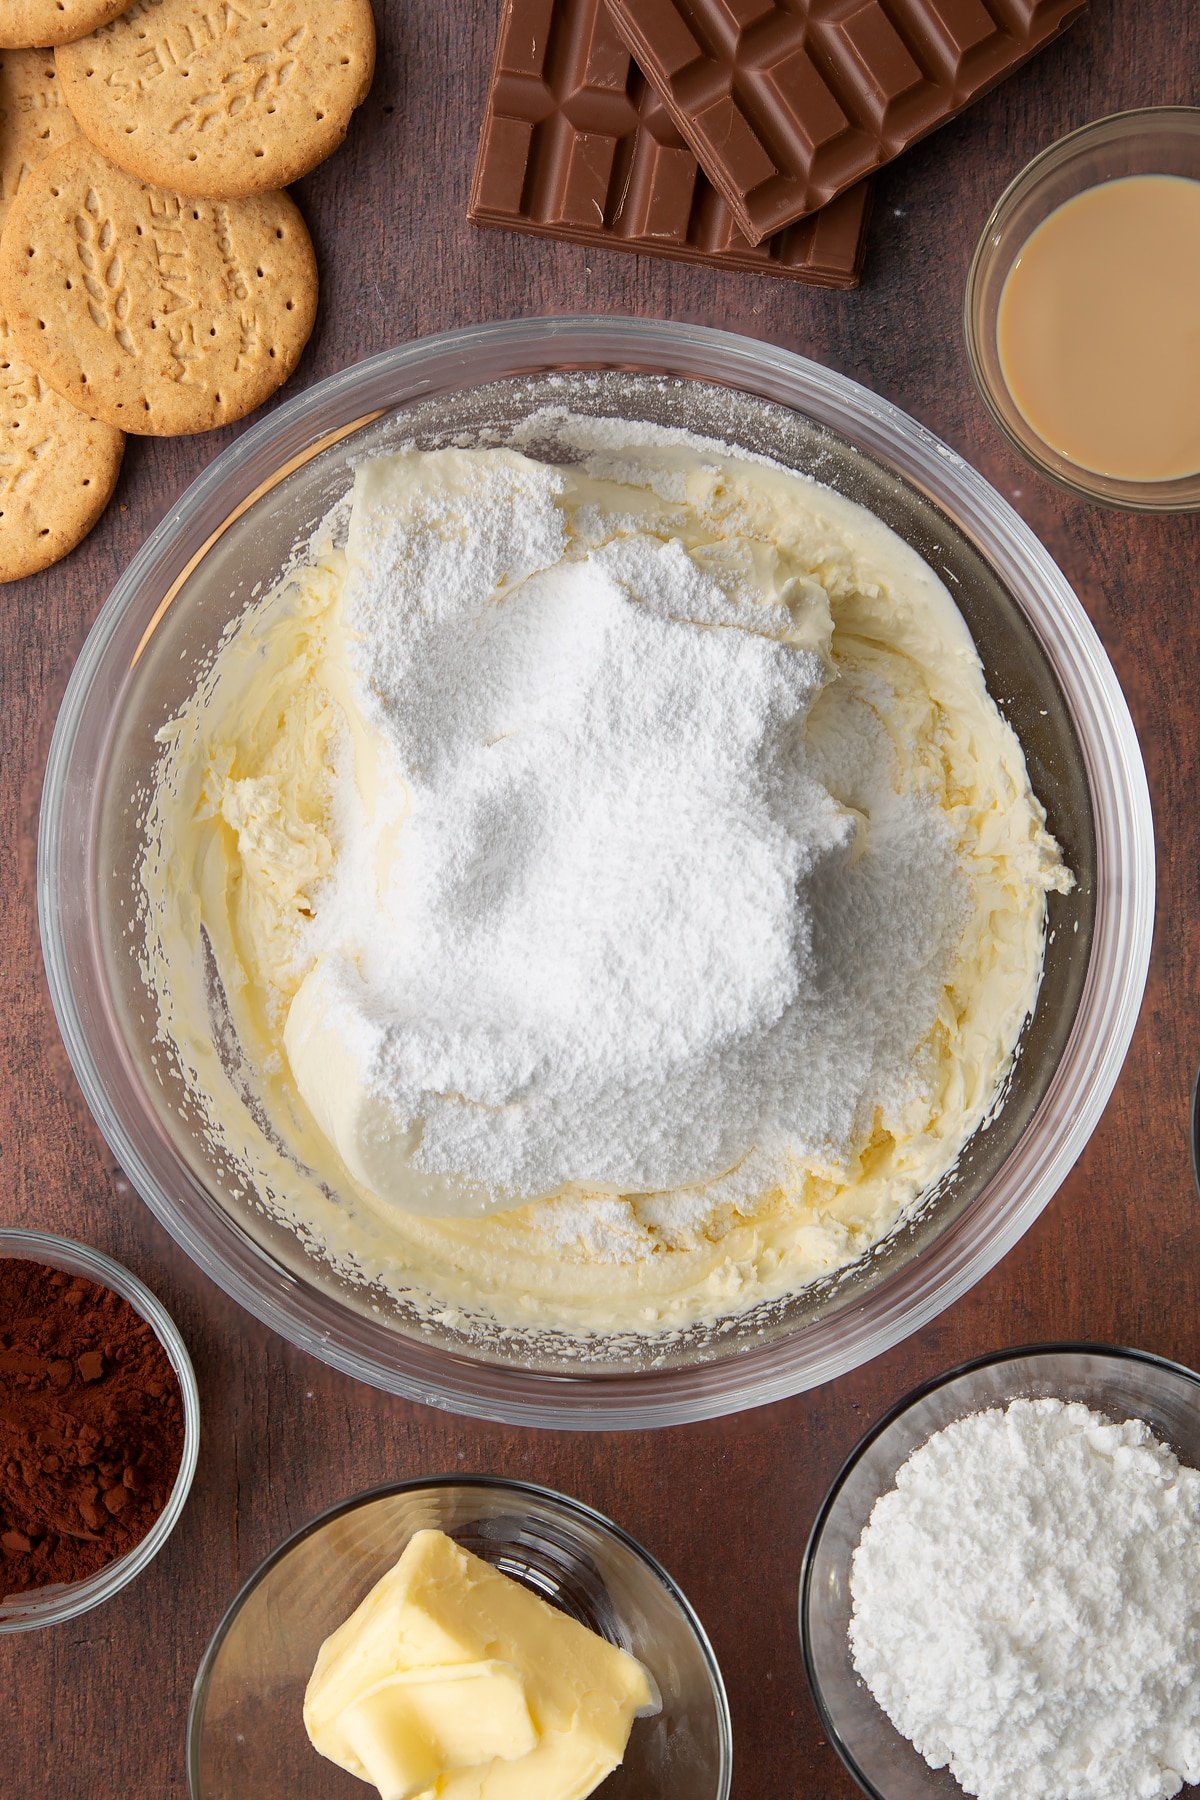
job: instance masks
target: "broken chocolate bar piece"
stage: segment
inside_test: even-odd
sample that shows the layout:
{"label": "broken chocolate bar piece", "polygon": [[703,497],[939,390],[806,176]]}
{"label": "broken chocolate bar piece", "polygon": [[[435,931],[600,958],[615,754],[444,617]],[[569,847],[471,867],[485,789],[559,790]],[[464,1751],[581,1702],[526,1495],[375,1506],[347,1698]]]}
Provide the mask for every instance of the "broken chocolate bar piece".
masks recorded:
{"label": "broken chocolate bar piece", "polygon": [[535,232],[575,243],[647,252],[729,269],[759,270],[825,286],[852,287],[859,278],[869,202],[869,184],[862,183],[811,218],[754,246],[745,239],[720,195],[708,183],[656,93],[644,79],[615,28],[606,0],[506,0],[469,209],[473,222]]}
{"label": "broken chocolate bar piece", "polygon": [[755,243],[820,207],[961,111],[1056,36],[1083,11],[1087,0],[611,0],[613,16],[631,53],[664,102],[676,127],[728,204],[747,241]]}

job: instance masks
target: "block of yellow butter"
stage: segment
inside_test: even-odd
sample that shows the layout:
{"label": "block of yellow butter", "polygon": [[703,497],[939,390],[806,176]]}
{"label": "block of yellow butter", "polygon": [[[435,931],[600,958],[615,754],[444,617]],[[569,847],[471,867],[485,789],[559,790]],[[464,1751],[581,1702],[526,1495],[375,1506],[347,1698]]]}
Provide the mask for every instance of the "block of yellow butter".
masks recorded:
{"label": "block of yellow butter", "polygon": [[415,1534],[397,1563],[380,1579],[349,1618],[323,1642],[305,1694],[304,1719],[310,1740],[324,1756],[378,1788],[383,1800],[582,1800],[622,1761],[635,1717],[660,1709],[655,1683],[639,1661],[560,1612],[436,1530]]}
{"label": "block of yellow butter", "polygon": [[448,1772],[478,1767],[497,1758],[510,1761],[530,1754],[539,1742],[519,1671],[507,1662],[488,1660],[399,1672],[374,1685],[340,1714],[337,1724],[346,1747],[357,1760],[366,1779],[378,1787],[382,1800],[407,1800],[429,1790]]}

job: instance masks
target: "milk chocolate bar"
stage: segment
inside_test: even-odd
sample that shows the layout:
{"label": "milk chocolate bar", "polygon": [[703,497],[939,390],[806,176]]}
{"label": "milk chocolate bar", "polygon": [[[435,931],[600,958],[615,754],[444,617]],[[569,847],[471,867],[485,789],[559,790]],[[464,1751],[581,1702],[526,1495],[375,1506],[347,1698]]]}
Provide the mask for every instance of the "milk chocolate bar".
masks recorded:
{"label": "milk chocolate bar", "polygon": [[611,0],[614,18],[637,63],[661,96],[677,128],[727,203],[748,241],[754,244],[828,202],[970,104],[1058,34],[1083,11],[1087,0]]}
{"label": "milk chocolate bar", "polygon": [[761,271],[834,288],[855,286],[861,266],[869,201],[869,183],[861,183],[812,217],[753,246],[745,239],[724,200],[708,183],[662,102],[638,69],[616,29],[606,0],[505,0],[469,209],[473,222],[533,232],[575,243],[652,253],[722,268]]}

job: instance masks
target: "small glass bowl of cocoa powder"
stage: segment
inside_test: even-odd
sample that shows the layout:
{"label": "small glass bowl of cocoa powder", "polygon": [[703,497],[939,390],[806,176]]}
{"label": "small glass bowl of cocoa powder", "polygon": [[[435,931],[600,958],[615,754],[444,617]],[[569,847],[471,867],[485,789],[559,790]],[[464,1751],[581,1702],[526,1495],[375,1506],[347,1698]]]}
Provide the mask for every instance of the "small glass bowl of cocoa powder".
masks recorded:
{"label": "small glass bowl of cocoa powder", "polygon": [[199,1396],[190,1358],[178,1330],[156,1297],[128,1270],[93,1248],[33,1230],[0,1230],[0,1634],[63,1622],[109,1599],[138,1576],[162,1547],[180,1516],[193,1479],[199,1449]]}

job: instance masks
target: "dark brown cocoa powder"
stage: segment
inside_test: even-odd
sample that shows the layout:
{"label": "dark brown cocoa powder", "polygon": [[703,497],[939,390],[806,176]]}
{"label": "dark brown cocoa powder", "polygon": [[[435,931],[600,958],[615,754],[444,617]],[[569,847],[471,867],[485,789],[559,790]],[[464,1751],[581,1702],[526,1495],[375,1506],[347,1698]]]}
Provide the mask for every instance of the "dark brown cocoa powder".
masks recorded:
{"label": "dark brown cocoa powder", "polygon": [[182,1397],[177,1376],[152,1329],[123,1297],[91,1282],[31,1261],[0,1257],[0,1595],[17,1594],[52,1583],[79,1581],[126,1553],[145,1535],[167,1502],[181,1462],[184,1437]]}

